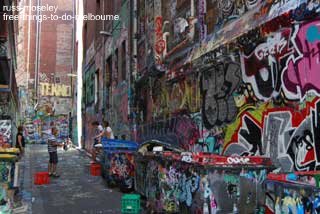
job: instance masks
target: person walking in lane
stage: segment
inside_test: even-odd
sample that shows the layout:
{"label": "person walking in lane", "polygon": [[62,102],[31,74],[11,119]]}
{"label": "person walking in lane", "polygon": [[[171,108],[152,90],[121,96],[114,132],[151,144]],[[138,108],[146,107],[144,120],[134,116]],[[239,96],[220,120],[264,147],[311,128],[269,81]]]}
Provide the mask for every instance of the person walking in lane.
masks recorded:
{"label": "person walking in lane", "polygon": [[25,139],[23,135],[23,126],[19,126],[18,128],[18,132],[16,136],[16,148],[19,148],[20,152],[21,157],[24,153],[25,143]]}

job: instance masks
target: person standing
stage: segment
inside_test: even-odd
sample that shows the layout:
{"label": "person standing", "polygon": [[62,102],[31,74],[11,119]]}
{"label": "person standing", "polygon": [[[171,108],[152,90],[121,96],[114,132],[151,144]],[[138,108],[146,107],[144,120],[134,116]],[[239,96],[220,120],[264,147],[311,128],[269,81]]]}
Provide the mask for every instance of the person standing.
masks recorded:
{"label": "person standing", "polygon": [[105,131],[104,130],[102,126],[101,126],[97,121],[92,123],[92,126],[95,127],[95,132],[94,141],[92,149],[92,158],[93,162],[97,162],[96,156],[97,156],[99,144],[101,144],[101,138],[104,134]]}
{"label": "person standing", "polygon": [[16,148],[19,148],[21,156],[22,155],[24,154],[25,143],[25,139],[23,135],[23,126],[19,126],[18,128],[18,132],[16,136]]}
{"label": "person standing", "polygon": [[58,156],[57,151],[58,146],[62,146],[64,145],[59,143],[57,138],[58,134],[58,129],[55,127],[54,126],[51,130],[51,135],[48,140],[48,148],[49,158],[49,162],[48,166],[49,176],[58,177],[56,178],[60,177],[57,173]]}
{"label": "person standing", "polygon": [[104,130],[105,130],[104,136],[108,138],[109,139],[115,139],[113,131],[109,125],[109,122],[105,121],[104,122],[104,128],[105,126]]}

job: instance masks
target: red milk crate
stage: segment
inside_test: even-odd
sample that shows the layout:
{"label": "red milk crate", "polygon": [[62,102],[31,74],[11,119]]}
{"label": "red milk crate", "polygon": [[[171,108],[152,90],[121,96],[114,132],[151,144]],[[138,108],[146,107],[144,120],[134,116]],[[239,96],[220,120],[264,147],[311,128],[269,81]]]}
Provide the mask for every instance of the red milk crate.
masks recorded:
{"label": "red milk crate", "polygon": [[39,172],[35,174],[34,177],[34,184],[37,185],[41,185],[48,184],[50,183],[49,174],[48,172]]}
{"label": "red milk crate", "polygon": [[90,168],[90,174],[93,176],[100,176],[101,174],[101,168],[100,164],[95,163],[91,163]]}

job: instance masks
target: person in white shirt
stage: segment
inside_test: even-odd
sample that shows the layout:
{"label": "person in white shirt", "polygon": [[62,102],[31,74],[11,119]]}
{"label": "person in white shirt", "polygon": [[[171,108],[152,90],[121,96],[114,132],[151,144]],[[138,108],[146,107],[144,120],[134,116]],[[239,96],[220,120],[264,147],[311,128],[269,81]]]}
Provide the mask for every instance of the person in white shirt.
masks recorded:
{"label": "person in white shirt", "polygon": [[99,146],[101,145],[101,136],[102,138],[104,134],[104,130],[102,126],[96,121],[97,122],[93,122],[92,125],[95,129],[95,133],[93,146],[92,149],[92,160],[93,162],[97,162],[96,156],[97,156]]}
{"label": "person in white shirt", "polygon": [[104,133],[104,137],[107,137],[109,139],[115,139],[113,132],[110,126],[109,127],[109,122],[105,121],[104,122],[104,128],[105,132]]}

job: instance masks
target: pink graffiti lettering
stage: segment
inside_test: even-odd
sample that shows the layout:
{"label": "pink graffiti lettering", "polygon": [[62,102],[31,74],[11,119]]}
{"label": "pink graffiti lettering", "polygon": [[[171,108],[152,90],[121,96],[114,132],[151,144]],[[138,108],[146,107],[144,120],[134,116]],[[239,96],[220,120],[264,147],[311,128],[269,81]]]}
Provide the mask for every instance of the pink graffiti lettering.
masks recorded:
{"label": "pink graffiti lettering", "polygon": [[320,21],[316,20],[302,25],[300,27],[296,26],[296,32],[292,38],[292,42],[298,54],[298,57],[292,56],[287,60],[287,66],[284,71],[282,80],[284,88],[286,95],[289,99],[298,99],[304,97],[308,91],[314,91],[320,95],[320,77],[319,79],[320,62],[319,51],[320,41],[318,40],[311,43],[306,38],[308,30],[312,26],[320,29],[319,25]]}

